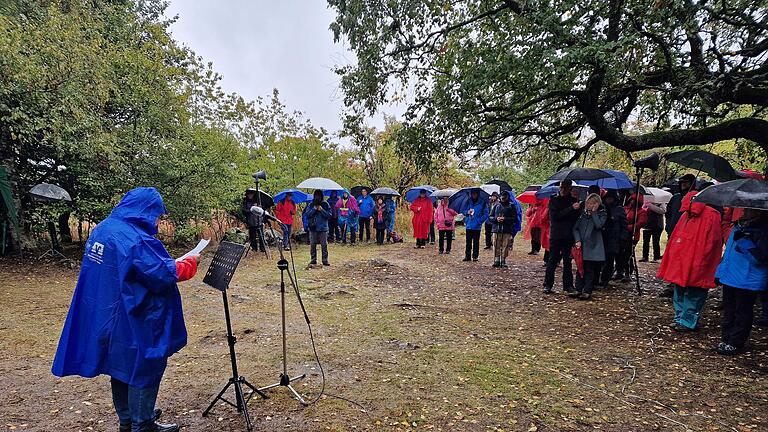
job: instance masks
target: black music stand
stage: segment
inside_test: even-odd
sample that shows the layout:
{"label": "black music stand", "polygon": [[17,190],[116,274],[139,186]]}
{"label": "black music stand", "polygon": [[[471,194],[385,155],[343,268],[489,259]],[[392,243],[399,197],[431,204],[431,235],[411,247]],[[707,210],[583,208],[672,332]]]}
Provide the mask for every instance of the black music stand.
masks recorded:
{"label": "black music stand", "polygon": [[[246,249],[244,245],[224,241],[220,243],[212,262],[204,278],[203,282],[221,291],[223,300],[232,372],[232,376],[227,383],[202,414],[205,418],[216,403],[220,400],[236,408],[244,417],[248,431],[252,431],[252,423],[248,412],[247,405],[254,393],[266,399],[267,395],[248,382],[245,377],[238,375],[235,347],[236,338],[233,334],[228,303],[227,289],[241,258]],[[233,403],[222,396],[233,385],[237,402]],[[246,398],[243,392],[243,386],[249,387],[253,391]]]}

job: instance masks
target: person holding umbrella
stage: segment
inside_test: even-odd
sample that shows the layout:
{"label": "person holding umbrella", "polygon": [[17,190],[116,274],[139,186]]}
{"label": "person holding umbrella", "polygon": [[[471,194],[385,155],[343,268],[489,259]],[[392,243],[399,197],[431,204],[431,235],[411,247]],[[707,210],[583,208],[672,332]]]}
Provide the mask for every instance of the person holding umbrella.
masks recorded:
{"label": "person holding umbrella", "polygon": [[262,236],[263,232],[263,221],[261,215],[251,211],[252,207],[259,205],[256,195],[257,194],[257,190],[253,188],[247,188],[242,202],[241,209],[245,217],[247,228],[248,226],[249,240],[251,249],[258,252],[264,252],[266,249],[265,241]]}
{"label": "person holding umbrella", "polygon": [[448,197],[445,196],[440,199],[438,206],[435,210],[434,219],[438,229],[439,234],[438,245],[439,249],[438,253],[441,254],[445,253],[450,254],[452,247],[453,235],[455,228],[455,217],[459,213],[449,207],[449,202]]}
{"label": "person holding umbrella", "polygon": [[630,241],[630,235],[627,229],[627,217],[624,208],[618,203],[618,193],[614,190],[608,190],[604,198],[604,205],[607,217],[606,222],[603,228],[603,239],[605,255],[605,259],[599,280],[599,285],[603,287],[607,287],[613,275],[616,261],[618,260],[621,244]]}
{"label": "person holding umbrella", "polygon": [[531,245],[531,251],[527,254],[532,255],[536,255],[540,252],[542,245],[542,225],[544,214],[545,200],[537,198],[534,204],[530,205],[526,213],[528,224],[527,226],[530,237]]}
{"label": "person holding umbrella", "polygon": [[336,203],[335,207],[338,217],[338,221],[340,228],[341,240],[342,244],[347,244],[347,231],[350,231],[350,244],[354,245],[357,231],[357,223],[359,211],[356,200],[350,196],[348,192],[344,191],[341,198]]}
{"label": "person holding umbrella", "polygon": [[681,215],[680,210],[683,197],[690,192],[696,190],[696,177],[692,174],[686,174],[678,179],[678,190],[672,197],[667,205],[665,213],[666,223],[666,230],[669,239]]}
{"label": "person holding umbrella", "polygon": [[376,231],[376,242],[379,246],[384,244],[385,236],[389,223],[390,215],[389,210],[385,202],[383,197],[379,196],[376,200],[376,204],[373,211],[374,226]]}
{"label": "person holding umbrella", "polygon": [[717,269],[715,276],[723,286],[723,313],[722,338],[716,349],[720,355],[734,355],[743,351],[749,337],[754,319],[754,305],[759,294],[768,292],[768,212],[754,209],[745,209],[743,215],[738,221],[730,234],[723,258]]}
{"label": "person holding umbrella", "polygon": [[317,265],[317,245],[320,244],[322,251],[322,264],[325,266],[330,266],[327,242],[328,230],[328,221],[332,216],[328,203],[324,201],[324,195],[322,190],[316,189],[313,194],[313,200],[309,204],[310,209],[306,212],[309,224],[310,250],[310,265]]}
{"label": "person holding umbrella", "polygon": [[293,201],[293,192],[287,192],[281,201],[279,201],[276,207],[275,214],[277,218],[285,227],[283,234],[283,246],[285,250],[290,250],[290,237],[296,209],[296,205]]}
{"label": "person holding umbrella", "polygon": [[[490,250],[493,245],[493,237],[495,221],[492,217],[489,217],[484,224],[485,232],[485,250]],[[498,192],[493,191],[488,200],[489,216],[493,214],[494,208],[497,204],[499,196]]]}
{"label": "person holding umbrella", "polygon": [[721,258],[723,242],[721,237],[720,216],[718,211],[701,202],[691,202],[696,192],[689,192],[684,198],[681,207],[683,214],[677,224],[667,245],[657,277],[675,285],[673,299],[675,322],[669,326],[674,330],[682,332],[696,330],[699,318],[707,298],[708,290],[715,287],[715,272]]}
{"label": "person holding umbrella", "polygon": [[359,210],[359,215],[358,219],[359,227],[359,239],[362,243],[364,232],[365,234],[365,241],[370,242],[371,236],[371,219],[373,215],[375,204],[373,198],[369,195],[369,191],[367,187],[363,187],[361,190],[361,195],[357,198],[357,202]]}
{"label": "person holding umbrella", "polygon": [[575,289],[568,294],[572,297],[577,297],[581,300],[590,300],[595,283],[599,280],[600,270],[605,259],[605,251],[603,239],[603,229],[608,218],[599,194],[592,193],[587,198],[584,205],[584,210],[580,215],[573,228],[574,248],[580,249],[583,261],[582,265],[583,273],[577,271]]}
{"label": "person holding umbrella", "polygon": [[510,200],[510,195],[509,191],[505,190],[500,193],[500,202],[494,205],[489,219],[493,221],[493,232],[495,236],[494,260],[493,267],[507,268],[506,259],[511,248],[510,245],[512,239],[515,234],[515,228],[518,222],[517,208]]}
{"label": "person holding umbrella", "polygon": [[384,201],[387,206],[389,216],[387,230],[387,241],[392,240],[393,234],[395,231],[396,209],[397,209],[396,203],[392,195],[386,195]]}
{"label": "person holding umbrella", "polygon": [[329,195],[327,201],[332,212],[332,216],[329,220],[329,234],[328,239],[329,243],[333,243],[336,241],[341,239],[341,235],[339,227],[338,214],[338,209],[336,208],[336,204],[340,199],[338,195],[338,191],[332,190]]}
{"label": "person holding umbrella", "polygon": [[573,228],[580,215],[581,204],[576,197],[572,196],[572,181],[567,179],[561,181],[558,195],[551,198],[548,206],[550,221],[549,244],[550,242],[549,259],[547,263],[544,284],[544,294],[552,293],[556,269],[561,259],[563,263],[563,288],[564,292],[570,292],[574,289],[572,267],[571,249],[574,243]]}
{"label": "person holding umbrella", "polygon": [[423,189],[419,191],[419,195],[413,202],[410,207],[410,208],[413,213],[412,220],[414,235],[416,242],[415,248],[425,248],[429,235],[429,229],[433,219],[433,205],[432,200],[427,195],[427,190]]}
{"label": "person holding umbrella", "polygon": [[463,213],[465,217],[466,237],[466,244],[464,261],[478,261],[479,257],[479,247],[481,230],[489,215],[488,201],[479,199],[479,193],[476,189],[469,192],[470,197],[469,202],[469,206]]}

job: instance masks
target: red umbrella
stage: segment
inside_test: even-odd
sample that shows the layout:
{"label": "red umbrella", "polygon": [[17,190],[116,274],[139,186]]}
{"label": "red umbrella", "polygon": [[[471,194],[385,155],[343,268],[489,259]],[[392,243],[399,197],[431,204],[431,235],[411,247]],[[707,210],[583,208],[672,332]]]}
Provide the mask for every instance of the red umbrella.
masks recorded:
{"label": "red umbrella", "polygon": [[576,264],[577,270],[579,274],[582,278],[584,276],[584,272],[583,253],[581,248],[573,247],[572,250],[572,256]]}
{"label": "red umbrella", "polygon": [[517,200],[521,203],[530,205],[535,204],[536,200],[536,191],[532,190],[530,191],[526,191],[517,196]]}

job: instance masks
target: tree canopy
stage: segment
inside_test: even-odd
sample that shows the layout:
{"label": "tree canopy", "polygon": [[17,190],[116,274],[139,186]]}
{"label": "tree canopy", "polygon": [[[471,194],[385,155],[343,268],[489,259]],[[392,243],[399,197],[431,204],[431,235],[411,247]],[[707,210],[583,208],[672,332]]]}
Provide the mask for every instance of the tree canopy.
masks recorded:
{"label": "tree canopy", "polygon": [[355,64],[339,68],[350,125],[382,104],[409,99],[405,128],[417,130],[425,138],[412,151],[423,153],[447,147],[459,153],[498,150],[522,154],[537,146],[570,154],[565,163],[573,162],[600,141],[627,152],[663,147],[710,144],[729,139],[742,140],[768,151],[768,122],[764,113],[768,102],[768,5],[764,0],[697,1],[693,0],[579,0],[529,1],[499,0],[370,2],[363,0],[328,0],[337,15],[331,26],[337,40],[346,40],[358,58]]}

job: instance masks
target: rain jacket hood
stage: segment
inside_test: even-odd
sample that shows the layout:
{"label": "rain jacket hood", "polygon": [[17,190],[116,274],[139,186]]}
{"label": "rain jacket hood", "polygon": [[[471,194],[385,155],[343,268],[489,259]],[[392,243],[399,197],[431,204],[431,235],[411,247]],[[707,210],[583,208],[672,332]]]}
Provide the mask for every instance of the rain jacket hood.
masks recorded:
{"label": "rain jacket hood", "polygon": [[168,213],[161,196],[155,188],[147,187],[138,187],[127,192],[121,201],[111,212],[110,217],[118,218],[141,227],[151,235],[157,234],[157,219],[162,215]]}

